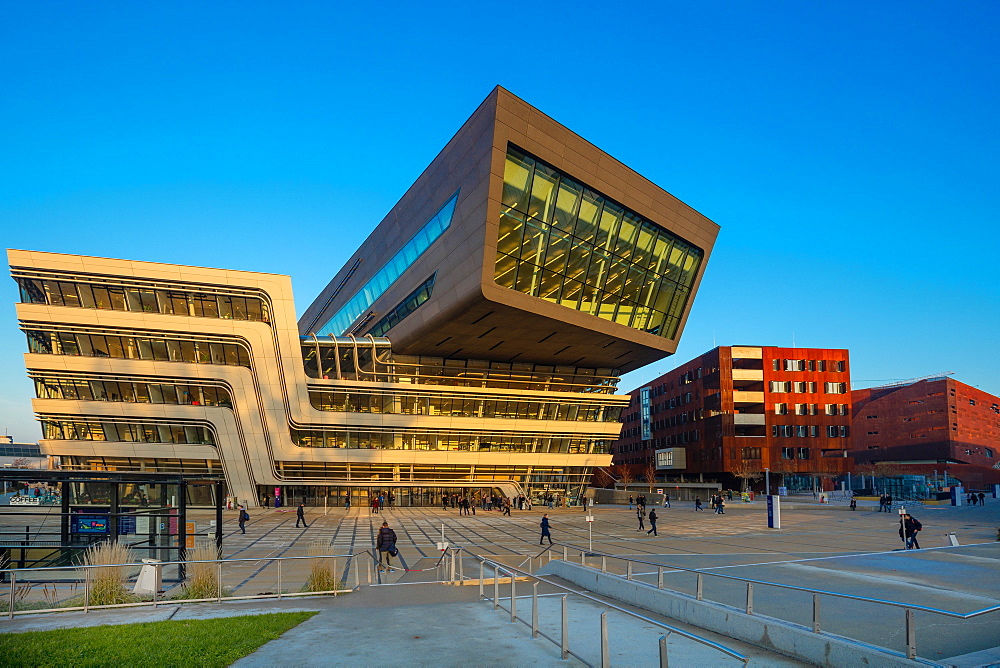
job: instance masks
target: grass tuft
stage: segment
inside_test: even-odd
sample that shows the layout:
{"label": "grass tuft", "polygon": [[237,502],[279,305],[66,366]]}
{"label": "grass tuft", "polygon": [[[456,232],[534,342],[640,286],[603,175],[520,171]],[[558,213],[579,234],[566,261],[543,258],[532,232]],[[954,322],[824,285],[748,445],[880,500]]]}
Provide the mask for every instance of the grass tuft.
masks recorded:
{"label": "grass tuft", "polygon": [[106,566],[110,564],[129,564],[134,562],[134,555],[131,549],[119,542],[104,541],[87,549],[84,555],[86,565],[103,567],[91,569],[90,583],[89,605],[94,606],[120,604],[140,600],[129,593],[126,587],[130,567],[122,566]]}
{"label": "grass tuft", "polygon": [[[196,599],[215,598],[220,595],[220,586],[218,575],[218,566],[214,563],[190,563],[187,568],[187,578],[182,590],[175,598],[180,599]],[[188,560],[193,561],[206,561],[219,559],[219,554],[215,544],[200,544],[188,553]],[[226,596],[229,592],[223,589],[221,595]]]}
{"label": "grass tuft", "polygon": [[[302,589],[303,592],[318,592],[339,590],[344,588],[342,582],[335,574],[334,560],[330,558],[318,558],[310,560],[311,567],[309,577]],[[308,555],[318,557],[329,551],[329,547],[320,543],[313,543],[308,548]]]}

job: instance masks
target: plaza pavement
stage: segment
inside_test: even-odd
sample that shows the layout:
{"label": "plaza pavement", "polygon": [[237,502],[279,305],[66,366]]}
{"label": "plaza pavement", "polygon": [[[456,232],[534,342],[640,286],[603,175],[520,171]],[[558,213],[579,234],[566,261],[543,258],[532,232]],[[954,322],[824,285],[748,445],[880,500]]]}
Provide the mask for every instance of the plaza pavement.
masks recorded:
{"label": "plaza pavement", "polygon": [[[1000,603],[997,531],[1000,520],[1000,501],[982,507],[917,506],[911,511],[925,526],[920,538],[924,548],[942,544],[945,534],[954,532],[963,544],[990,543],[964,555],[943,549],[901,553],[897,515],[809,503],[807,499],[783,510],[781,530],[768,530],[762,504],[729,507],[724,515],[696,511],[688,503],[661,510],[657,537],[638,532],[635,511],[622,506],[596,506],[590,527],[581,508],[514,511],[510,517],[480,510],[473,517],[438,508],[387,508],[378,514],[359,508],[308,509],[309,528],[295,528],[295,510],[256,509],[244,535],[236,527],[235,512],[225,514],[224,557],[255,559],[245,567],[227,569],[226,585],[248,595],[273,591],[273,557],[303,555],[318,548],[329,554],[351,555],[373,548],[375,532],[385,519],[396,532],[409,571],[371,575],[374,586],[367,586],[369,568],[353,569],[345,558],[339,567],[348,586],[360,575],[361,590],[343,597],[179,606],[150,610],[110,611],[22,617],[0,624],[6,632],[80,623],[141,621],[149,616],[238,614],[283,609],[318,609],[324,612],[243,660],[240,665],[356,665],[369,663],[459,665],[470,661],[504,665],[558,662],[557,646],[531,638],[522,624],[510,624],[489,603],[479,602],[478,588],[417,584],[441,579],[445,574],[435,569],[442,526],[449,544],[514,566],[540,553],[538,527],[542,513],[548,511],[558,551],[565,544],[574,556],[591,549],[595,552],[628,556],[663,564],[913,602],[966,611]],[[623,618],[609,620],[616,664],[625,665],[655,664],[656,628]],[[950,619],[943,635],[973,637],[979,647],[1000,645],[995,617],[986,625]],[[692,631],[754,656],[757,666],[796,662],[696,629]],[[671,656],[689,656],[693,662],[723,665],[722,661],[697,652],[710,651],[671,635]],[[596,620],[596,603],[573,605],[570,616]],[[188,514],[201,531],[208,531],[213,513],[195,510]],[[900,626],[895,609],[883,622],[887,633],[898,636]],[[542,619],[556,616],[553,597],[542,597]],[[584,660],[594,664],[594,632],[582,634],[591,643]],[[466,577],[477,577],[472,560],[466,560]],[[941,657],[957,654],[949,645],[936,650]],[[524,593],[518,591],[521,616],[526,618]],[[824,607],[824,617],[838,622],[832,609]],[[641,642],[622,643],[632,637],[649,636]],[[656,576],[647,571],[635,573],[639,579]],[[763,614],[771,614],[762,598]]]}

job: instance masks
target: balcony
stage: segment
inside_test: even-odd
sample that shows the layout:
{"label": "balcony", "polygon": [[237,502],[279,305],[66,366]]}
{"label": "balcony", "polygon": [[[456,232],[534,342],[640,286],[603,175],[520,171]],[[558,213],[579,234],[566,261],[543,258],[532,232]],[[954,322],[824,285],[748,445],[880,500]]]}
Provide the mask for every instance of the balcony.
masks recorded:
{"label": "balcony", "polygon": [[734,424],[737,426],[761,426],[765,425],[765,415],[761,414],[743,413],[738,413],[734,415]]}
{"label": "balcony", "polygon": [[737,390],[733,392],[733,400],[736,404],[742,403],[763,404],[764,400],[764,392],[760,391],[741,391]]}
{"label": "balcony", "polygon": [[754,381],[763,382],[763,370],[753,369],[740,369],[734,368],[732,371],[732,377],[734,381]]}

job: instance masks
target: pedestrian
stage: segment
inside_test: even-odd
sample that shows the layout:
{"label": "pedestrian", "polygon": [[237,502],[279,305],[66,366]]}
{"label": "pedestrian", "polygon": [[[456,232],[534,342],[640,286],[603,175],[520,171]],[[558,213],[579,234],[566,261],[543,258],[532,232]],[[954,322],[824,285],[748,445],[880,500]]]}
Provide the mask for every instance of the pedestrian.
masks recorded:
{"label": "pedestrian", "polygon": [[243,505],[239,505],[239,512],[238,521],[240,530],[244,534],[246,533],[245,528],[245,523],[251,518]]}
{"label": "pedestrian", "polygon": [[445,495],[442,498],[442,507],[445,512],[448,508],[448,497],[449,496]]}
{"label": "pedestrian", "polygon": [[644,531],[644,514],[641,509],[637,508],[636,511],[638,522],[638,527],[637,531]]}
{"label": "pedestrian", "polygon": [[904,540],[905,545],[905,549],[921,549],[917,540],[917,534],[922,528],[922,524],[917,520],[908,514],[903,514],[900,518],[899,537]]}
{"label": "pedestrian", "polygon": [[978,498],[980,506],[984,506],[985,504],[985,495],[982,491],[978,493]]}
{"label": "pedestrian", "polygon": [[389,526],[387,521],[383,521],[382,525],[378,533],[376,543],[376,548],[379,554],[379,562],[380,572],[385,572],[385,568],[391,568],[391,557],[398,555],[398,551],[395,546],[397,538],[395,533]]}
{"label": "pedestrian", "polygon": [[350,494],[345,494],[344,496],[344,500],[345,510],[350,510],[351,501],[350,496]]}
{"label": "pedestrian", "polygon": [[725,500],[722,494],[719,493],[717,503],[717,514],[724,514]]}
{"label": "pedestrian", "polygon": [[670,499],[669,494],[665,494],[664,499],[664,507],[668,508],[668,510],[671,506],[670,505]]}
{"label": "pedestrian", "polygon": [[629,495],[629,508],[631,511],[634,500],[634,499],[632,495]]}
{"label": "pedestrian", "polygon": [[885,509],[885,495],[884,493],[879,496],[879,508],[878,512],[883,512]]}
{"label": "pedestrian", "polygon": [[727,497],[729,501],[732,501],[733,499],[733,492],[731,489],[727,489]]}
{"label": "pedestrian", "polygon": [[296,513],[297,518],[296,521],[296,528],[299,528],[300,521],[307,529],[309,526],[306,522],[304,514],[304,503],[299,503]]}
{"label": "pedestrian", "polygon": [[581,495],[580,499],[581,501],[582,509],[586,512],[587,508],[587,504],[588,500],[586,496]]}
{"label": "pedestrian", "polygon": [[702,504],[702,500],[701,502],[700,497],[696,497],[695,502],[695,511],[703,511]]}
{"label": "pedestrian", "polygon": [[891,512],[892,505],[893,501],[893,498],[891,494],[887,493],[886,496],[886,513]]}
{"label": "pedestrian", "polygon": [[850,501],[850,510],[855,511],[857,506],[857,502],[855,498],[852,497]]}
{"label": "pedestrian", "polygon": [[391,509],[394,505],[395,500],[395,496],[394,494],[390,492],[388,495],[388,501]]}
{"label": "pedestrian", "polygon": [[511,499],[505,496],[503,506],[503,515],[510,516],[511,514],[511,504],[512,506]]}
{"label": "pedestrian", "polygon": [[646,534],[653,533],[654,537],[658,535],[656,526],[657,516],[654,509],[649,512],[650,531],[649,529]]}
{"label": "pedestrian", "polygon": [[371,504],[371,510],[373,514],[378,514],[379,510],[379,506],[378,495],[372,497]]}
{"label": "pedestrian", "polygon": [[550,525],[547,512],[545,515],[544,513],[540,524],[541,530],[541,534],[539,544],[542,545],[543,543],[543,539],[547,537],[550,545],[553,544],[550,532]]}

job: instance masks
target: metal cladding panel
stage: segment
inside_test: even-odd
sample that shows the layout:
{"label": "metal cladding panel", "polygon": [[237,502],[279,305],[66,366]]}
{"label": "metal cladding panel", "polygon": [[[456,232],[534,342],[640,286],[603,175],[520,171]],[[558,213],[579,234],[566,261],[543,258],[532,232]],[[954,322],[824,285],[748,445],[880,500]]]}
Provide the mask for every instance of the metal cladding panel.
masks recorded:
{"label": "metal cladding panel", "polygon": [[[432,297],[387,332],[396,352],[447,357],[554,364],[616,369],[626,372],[674,353],[719,230],[717,225],[599,149],[502,88],[497,87],[457,133],[306,312],[299,324],[302,335],[317,331],[405,243],[448,198],[459,193],[453,223],[355,323],[355,335],[363,335],[368,327],[393,309],[431,276],[435,276]],[[703,254],[675,333],[670,337],[649,333],[502,286],[494,280],[505,161],[509,145],[515,146],[702,250]]]}

